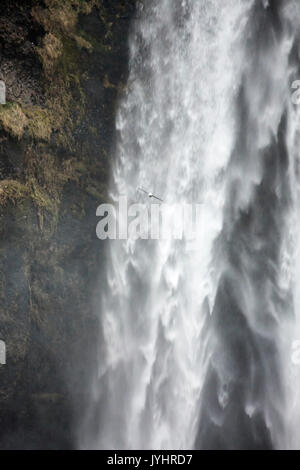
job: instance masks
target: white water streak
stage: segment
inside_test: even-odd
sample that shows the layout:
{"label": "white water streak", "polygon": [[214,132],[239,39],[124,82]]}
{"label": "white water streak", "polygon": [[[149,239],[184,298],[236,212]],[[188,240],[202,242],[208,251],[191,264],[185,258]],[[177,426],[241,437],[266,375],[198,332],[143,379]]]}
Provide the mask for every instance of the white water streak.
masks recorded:
{"label": "white water streak", "polygon": [[[227,165],[231,154],[235,135],[235,112],[234,101],[240,82],[243,34],[252,0],[181,0],[149,1],[131,39],[131,71],[128,91],[121,105],[117,121],[119,134],[118,157],[113,173],[112,198],[116,200],[121,195],[126,195],[133,201],[144,202],[143,195],[135,191],[137,186],[146,187],[169,203],[203,203],[201,216],[203,231],[197,252],[188,253],[184,241],[111,241],[108,274],[109,291],[104,294],[102,310],[102,327],[105,340],[106,358],[100,358],[100,375],[108,386],[102,430],[89,446],[96,448],[116,448],[187,449],[193,446],[197,427],[199,400],[206,369],[207,354],[203,326],[213,307],[221,266],[214,258],[214,242],[222,229]],[[177,15],[175,5],[180,11]]]}

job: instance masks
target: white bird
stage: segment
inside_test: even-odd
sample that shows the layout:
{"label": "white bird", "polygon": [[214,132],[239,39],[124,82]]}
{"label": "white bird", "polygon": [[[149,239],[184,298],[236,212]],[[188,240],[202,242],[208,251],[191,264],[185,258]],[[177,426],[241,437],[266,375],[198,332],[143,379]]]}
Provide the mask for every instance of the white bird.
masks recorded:
{"label": "white bird", "polygon": [[137,189],[143,192],[148,195],[149,198],[153,198],[158,200],[162,202],[164,201],[160,198],[154,195],[150,192],[149,192],[144,189],[140,187],[137,188]]}

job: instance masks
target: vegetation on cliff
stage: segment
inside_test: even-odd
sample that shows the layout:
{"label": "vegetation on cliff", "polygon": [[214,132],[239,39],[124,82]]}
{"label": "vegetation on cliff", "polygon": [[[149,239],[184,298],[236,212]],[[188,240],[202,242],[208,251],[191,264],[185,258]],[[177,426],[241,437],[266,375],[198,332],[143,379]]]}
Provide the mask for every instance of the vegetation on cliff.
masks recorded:
{"label": "vegetation on cliff", "polygon": [[[7,365],[0,368],[0,446],[10,448],[16,444],[16,439],[31,445],[34,438],[25,430],[36,428],[34,447],[40,447],[39,439],[48,441],[47,447],[64,447],[72,445],[71,422],[85,392],[83,386],[96,328],[96,323],[91,300],[94,296],[100,267],[103,262],[103,252],[95,235],[95,209],[105,198],[113,149],[114,125],[116,105],[127,78],[127,37],[130,19],[135,9],[135,0],[17,0],[3,0],[0,7],[0,78],[5,80],[7,87],[7,105],[0,105],[0,271],[0,338],[7,342]],[[55,431],[50,425],[55,420]]]}

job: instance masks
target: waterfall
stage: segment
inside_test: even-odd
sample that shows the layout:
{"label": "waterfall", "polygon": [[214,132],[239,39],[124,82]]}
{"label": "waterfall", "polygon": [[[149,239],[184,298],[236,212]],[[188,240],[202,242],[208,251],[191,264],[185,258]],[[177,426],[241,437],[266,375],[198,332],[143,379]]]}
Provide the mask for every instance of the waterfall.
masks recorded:
{"label": "waterfall", "polygon": [[110,188],[110,198],[117,203],[119,196],[126,196],[131,203],[151,204],[146,195],[136,190],[141,185],[171,204],[200,204],[200,237],[191,251],[186,240],[110,240],[107,249],[106,282],[102,289],[99,313],[101,332],[97,379],[93,383],[90,411],[82,446],[90,448],[123,449],[180,449],[299,448],[300,399],[298,395],[300,372],[291,360],[291,344],[300,337],[299,290],[300,242],[297,237],[300,228],[299,171],[299,110],[292,100],[292,82],[300,77],[300,3],[291,0],[149,0],[140,4],[138,18],[133,22],[130,40],[130,76],[117,116],[117,148]]}

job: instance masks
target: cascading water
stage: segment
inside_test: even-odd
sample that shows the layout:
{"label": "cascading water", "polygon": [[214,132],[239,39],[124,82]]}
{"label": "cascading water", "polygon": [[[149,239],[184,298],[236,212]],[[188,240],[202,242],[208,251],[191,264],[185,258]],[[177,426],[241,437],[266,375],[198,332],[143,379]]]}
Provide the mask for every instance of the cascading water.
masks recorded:
{"label": "cascading water", "polygon": [[83,446],[89,448],[127,449],[252,448],[300,448],[299,430],[300,402],[295,391],[300,381],[290,357],[292,339],[300,339],[299,291],[297,287],[300,253],[296,227],[300,227],[298,174],[299,170],[299,111],[292,101],[291,82],[300,76],[300,2],[291,0],[150,0],[143,3],[138,20],[133,23],[130,44],[130,73],[127,91],[120,106],[117,121],[118,138],[117,157],[112,176],[111,197],[116,203],[120,196],[127,196],[129,201],[147,203],[145,194],[135,191],[138,186],[146,187],[170,204],[201,203],[201,229],[196,249],[189,250],[186,240],[118,240],[109,242],[106,286],[103,293],[100,315],[102,337],[99,355],[99,375],[93,386],[90,413],[84,433]]}

